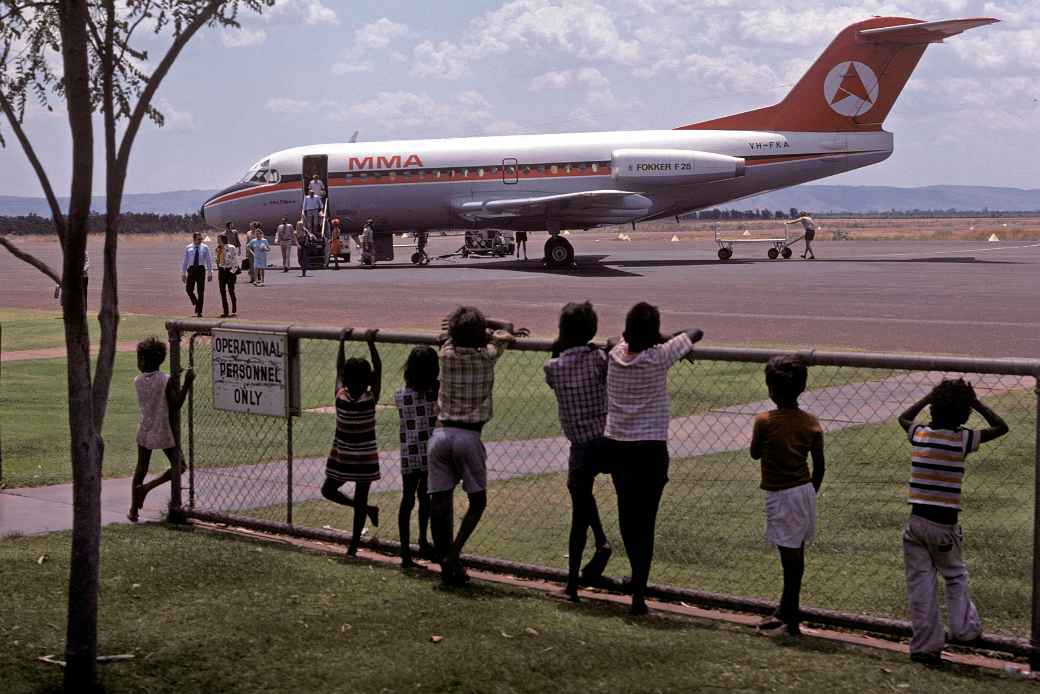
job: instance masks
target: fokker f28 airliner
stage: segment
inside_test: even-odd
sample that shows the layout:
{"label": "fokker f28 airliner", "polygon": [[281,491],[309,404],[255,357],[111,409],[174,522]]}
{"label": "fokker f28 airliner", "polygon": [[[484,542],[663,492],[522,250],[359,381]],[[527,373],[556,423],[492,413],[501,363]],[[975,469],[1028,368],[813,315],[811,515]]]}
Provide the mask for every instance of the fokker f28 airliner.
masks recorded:
{"label": "fokker f28 airliner", "polygon": [[326,182],[329,217],[340,217],[347,233],[357,233],[368,218],[375,220],[377,260],[393,259],[393,232],[467,228],[549,231],[544,254],[549,265],[570,266],[575,252],[561,231],[672,217],[732,200],[838,174],[886,160],[893,151],[893,135],[882,129],[883,122],[928,45],[969,29],[999,21],[988,17],[926,22],[912,18],[876,17],[847,26],[833,41],[782,101],[772,106],[667,130],[529,135],[311,145],[274,152],[252,166],[241,181],[208,199],[202,208],[206,221],[214,226],[258,220],[269,230],[283,217],[299,218],[304,187],[314,174]]}

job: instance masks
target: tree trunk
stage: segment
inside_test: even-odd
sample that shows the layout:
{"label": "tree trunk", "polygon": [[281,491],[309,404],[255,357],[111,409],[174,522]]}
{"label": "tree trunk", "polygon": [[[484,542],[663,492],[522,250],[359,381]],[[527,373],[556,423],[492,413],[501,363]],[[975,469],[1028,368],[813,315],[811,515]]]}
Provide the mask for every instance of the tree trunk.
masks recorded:
{"label": "tree trunk", "polygon": [[66,643],[65,691],[91,691],[96,685],[97,630],[100,538],[101,442],[95,425],[90,365],[90,344],[82,282],[93,171],[93,152],[92,107],[89,89],[87,30],[87,0],[67,0],[58,4],[68,113],[72,140],[72,180],[64,246],[63,284],[64,290],[63,314],[67,353],[70,450],[73,473],[73,522]]}

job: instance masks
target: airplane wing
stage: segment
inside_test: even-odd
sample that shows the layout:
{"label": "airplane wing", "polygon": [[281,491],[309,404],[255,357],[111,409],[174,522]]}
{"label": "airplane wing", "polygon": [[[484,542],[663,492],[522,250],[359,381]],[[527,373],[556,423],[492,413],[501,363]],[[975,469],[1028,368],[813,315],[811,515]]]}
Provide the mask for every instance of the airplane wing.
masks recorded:
{"label": "airplane wing", "polygon": [[643,216],[654,205],[651,199],[637,192],[614,190],[596,190],[571,193],[517,198],[495,198],[484,200],[459,200],[452,206],[460,216],[474,221],[479,220],[525,217],[551,217],[566,221],[585,222],[589,224],[605,224],[625,222]]}

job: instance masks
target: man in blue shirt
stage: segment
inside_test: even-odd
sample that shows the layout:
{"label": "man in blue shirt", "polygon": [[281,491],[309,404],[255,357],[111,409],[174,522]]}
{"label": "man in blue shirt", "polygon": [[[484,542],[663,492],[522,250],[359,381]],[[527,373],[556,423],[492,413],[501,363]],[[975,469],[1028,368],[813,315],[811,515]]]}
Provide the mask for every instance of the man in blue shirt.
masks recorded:
{"label": "man in blue shirt", "polygon": [[186,247],[182,263],[182,280],[185,284],[187,293],[194,308],[196,317],[202,317],[204,301],[205,282],[213,280],[212,269],[213,271],[210,249],[203,242],[203,235],[197,231],[193,236],[193,242]]}

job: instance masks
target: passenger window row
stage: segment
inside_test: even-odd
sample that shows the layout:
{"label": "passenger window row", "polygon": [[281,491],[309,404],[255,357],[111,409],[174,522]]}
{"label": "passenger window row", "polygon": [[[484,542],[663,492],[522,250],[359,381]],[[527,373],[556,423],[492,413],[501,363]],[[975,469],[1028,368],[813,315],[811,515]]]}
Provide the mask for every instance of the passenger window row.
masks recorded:
{"label": "passenger window row", "polygon": [[609,170],[609,162],[581,162],[571,163],[515,165],[463,168],[424,169],[407,169],[384,171],[358,172],[348,172],[344,176],[347,181],[388,180],[392,181],[403,180],[427,181],[450,180],[485,180],[523,176],[532,176],[586,174],[592,174]]}

